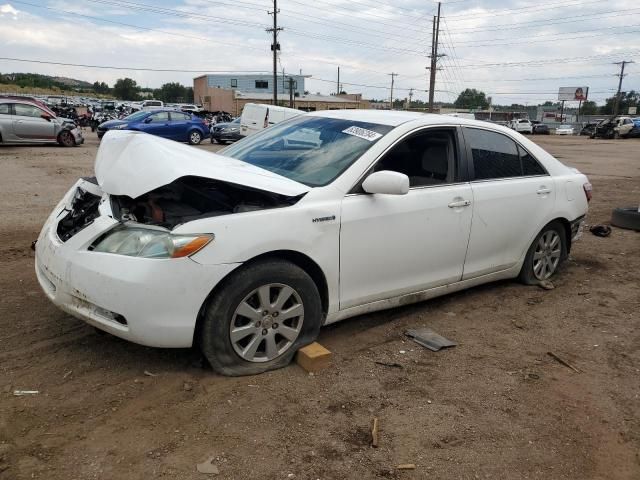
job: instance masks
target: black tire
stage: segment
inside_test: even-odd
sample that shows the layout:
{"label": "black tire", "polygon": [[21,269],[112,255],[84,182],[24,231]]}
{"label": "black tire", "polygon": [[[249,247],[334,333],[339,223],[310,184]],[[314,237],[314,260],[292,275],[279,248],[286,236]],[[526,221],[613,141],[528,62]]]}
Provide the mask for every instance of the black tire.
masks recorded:
{"label": "black tire", "polygon": [[202,134],[200,131],[193,129],[195,130],[191,130],[188,134],[188,140],[189,144],[194,145],[198,145],[201,143],[202,139]]}
{"label": "black tire", "polygon": [[[291,262],[275,259],[271,259],[250,264],[232,273],[212,296],[205,307],[198,339],[201,349],[214,371],[226,376],[240,376],[257,374],[284,367],[290,363],[298,349],[315,341],[322,323],[322,309],[320,295],[314,282],[306,272]],[[277,329],[276,317],[272,318],[272,314],[262,317],[266,322],[262,325],[253,323],[246,318],[236,315],[236,311],[259,288],[270,284],[288,285],[299,298],[303,308],[303,317],[296,317],[301,324],[298,328],[299,333],[286,350],[271,360],[257,360],[251,361],[241,357],[236,348],[248,348],[248,344],[257,341],[259,350],[262,346],[266,356],[267,342],[260,339],[260,334],[265,335],[264,325],[269,322],[267,328]],[[243,340],[248,339],[246,346],[236,342],[235,349],[231,339],[232,322],[237,322],[239,318],[246,321],[244,326],[257,327],[257,333],[246,335]],[[270,331],[274,336],[278,335],[277,330]],[[283,336],[279,341],[287,343]]]}
{"label": "black tire", "polygon": [[640,214],[637,207],[624,207],[622,208],[617,208],[612,211],[611,224],[616,227],[638,231],[640,231]]}
{"label": "black tire", "polygon": [[72,147],[76,145],[75,140],[73,136],[69,130],[63,130],[58,136],[57,140],[60,145],[64,147]]}
{"label": "black tire", "polygon": [[[551,279],[558,271],[561,265],[567,256],[567,244],[565,227],[558,221],[553,221],[546,225],[536,237],[528,250],[521,270],[519,276],[519,280],[525,284],[530,285],[538,285],[541,281]],[[553,267],[550,274],[541,276],[536,271],[534,257],[542,239],[549,232],[553,232],[559,239],[560,244],[558,261]]]}

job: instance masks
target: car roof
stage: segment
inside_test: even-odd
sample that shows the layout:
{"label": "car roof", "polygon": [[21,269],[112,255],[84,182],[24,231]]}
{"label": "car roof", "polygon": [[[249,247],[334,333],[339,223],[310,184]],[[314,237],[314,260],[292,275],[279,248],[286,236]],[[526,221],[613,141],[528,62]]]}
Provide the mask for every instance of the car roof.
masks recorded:
{"label": "car roof", "polygon": [[321,117],[373,123],[396,127],[404,123],[414,121],[423,125],[449,125],[453,124],[469,126],[486,127],[490,126],[497,131],[509,131],[509,129],[500,125],[480,120],[473,120],[460,117],[455,117],[444,114],[436,114],[404,111],[388,110],[348,110],[329,110],[312,112],[305,115]]}

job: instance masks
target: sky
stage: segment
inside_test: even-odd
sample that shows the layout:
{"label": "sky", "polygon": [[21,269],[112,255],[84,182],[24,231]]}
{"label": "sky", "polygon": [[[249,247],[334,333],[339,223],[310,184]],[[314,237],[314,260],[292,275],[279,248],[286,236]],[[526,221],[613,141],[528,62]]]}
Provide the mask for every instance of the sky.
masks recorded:
{"label": "sky", "polygon": [[[176,81],[191,86],[194,77],[209,72],[272,72],[271,37],[265,30],[273,25],[273,0],[0,0],[0,73],[29,72],[106,82],[111,86],[118,78],[131,77],[144,87],[158,88],[163,83]],[[640,4],[635,0],[539,0],[453,0],[441,2],[440,43],[435,100],[452,102],[464,88],[477,88],[491,97],[494,104],[534,104],[557,99],[558,87],[589,86],[589,98],[601,104],[616,91],[620,66],[614,63],[633,59],[638,63],[627,65],[622,91],[640,90]],[[428,0],[278,0],[279,42],[281,46],[278,68],[288,73],[311,75],[305,86],[311,93],[335,93],[338,65],[343,90],[374,99],[390,99],[391,73],[398,73],[394,78],[394,98],[427,99],[427,93],[433,19],[438,3]],[[22,62],[6,58],[83,65],[75,66]]]}

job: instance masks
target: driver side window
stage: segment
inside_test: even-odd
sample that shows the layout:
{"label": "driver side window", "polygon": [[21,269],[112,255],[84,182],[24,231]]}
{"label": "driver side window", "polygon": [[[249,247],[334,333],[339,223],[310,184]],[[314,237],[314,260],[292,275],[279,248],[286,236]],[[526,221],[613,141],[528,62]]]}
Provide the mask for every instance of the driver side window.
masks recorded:
{"label": "driver side window", "polygon": [[409,177],[410,187],[418,187],[452,183],[456,153],[455,133],[453,129],[430,129],[411,135],[398,143],[379,160],[373,171],[389,170],[405,174]]}

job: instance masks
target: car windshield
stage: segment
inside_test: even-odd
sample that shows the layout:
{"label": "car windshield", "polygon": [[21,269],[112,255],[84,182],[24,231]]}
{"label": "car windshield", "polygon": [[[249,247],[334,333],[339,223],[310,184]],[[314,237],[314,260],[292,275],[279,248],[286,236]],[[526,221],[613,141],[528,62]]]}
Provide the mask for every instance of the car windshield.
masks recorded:
{"label": "car windshield", "polygon": [[148,115],[149,115],[149,112],[141,111],[132,114],[124,118],[124,120],[129,121],[138,121],[144,118]]}
{"label": "car windshield", "polygon": [[388,132],[392,130],[392,126],[348,120],[301,115],[290,120],[276,125],[243,140],[224,150],[224,155],[240,160],[310,186],[321,186],[329,184]]}
{"label": "car windshield", "polygon": [[568,129],[573,128],[569,125],[561,125],[560,128],[563,129]]}

